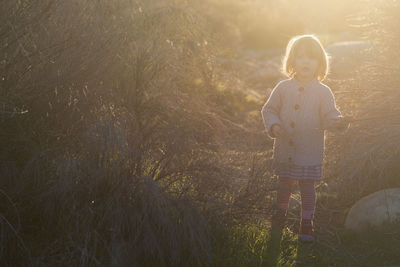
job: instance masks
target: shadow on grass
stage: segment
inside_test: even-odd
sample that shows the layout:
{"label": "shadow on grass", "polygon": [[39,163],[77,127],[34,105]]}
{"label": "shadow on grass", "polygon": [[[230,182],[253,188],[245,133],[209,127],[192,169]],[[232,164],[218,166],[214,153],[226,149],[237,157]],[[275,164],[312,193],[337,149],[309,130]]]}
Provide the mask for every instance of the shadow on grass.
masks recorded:
{"label": "shadow on grass", "polygon": [[262,266],[273,266],[271,267],[280,266],[315,266],[317,257],[316,253],[314,250],[315,246],[315,242],[303,242],[298,239],[297,234],[294,234],[291,230],[285,231],[285,227],[276,227],[270,229],[270,237],[267,243],[267,249],[264,255],[264,260]]}
{"label": "shadow on grass", "polygon": [[265,257],[265,262],[263,262],[262,266],[277,266],[279,255],[280,255],[281,245],[282,232],[283,228],[282,226],[272,226],[270,230],[270,237],[267,243],[267,249]]}
{"label": "shadow on grass", "polygon": [[296,265],[294,266],[318,266],[315,261],[317,260],[317,256],[315,255],[314,246],[315,248],[315,243],[303,242],[299,240],[297,242],[297,246]]}

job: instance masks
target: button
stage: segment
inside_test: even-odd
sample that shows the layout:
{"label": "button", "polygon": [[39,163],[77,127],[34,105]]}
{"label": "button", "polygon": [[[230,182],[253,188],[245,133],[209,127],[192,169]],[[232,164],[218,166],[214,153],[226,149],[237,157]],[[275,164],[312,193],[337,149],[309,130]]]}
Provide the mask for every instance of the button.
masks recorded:
{"label": "button", "polygon": [[298,89],[300,92],[304,91],[304,89],[305,88],[301,87]]}
{"label": "button", "polygon": [[294,107],[295,110],[298,110],[300,107],[297,103]]}
{"label": "button", "polygon": [[292,146],[294,145],[294,142],[291,140],[289,140],[289,145]]}
{"label": "button", "polygon": [[288,160],[291,161],[292,161],[292,157],[289,157]]}
{"label": "button", "polygon": [[295,123],[293,122],[291,122],[290,125],[291,128],[294,128],[295,127]]}

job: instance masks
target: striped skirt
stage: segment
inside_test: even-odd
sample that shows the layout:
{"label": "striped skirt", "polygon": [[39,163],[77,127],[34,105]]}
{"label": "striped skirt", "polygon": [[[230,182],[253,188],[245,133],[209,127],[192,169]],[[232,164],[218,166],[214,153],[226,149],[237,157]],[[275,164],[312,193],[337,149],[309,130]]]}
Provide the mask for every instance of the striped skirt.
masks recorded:
{"label": "striped skirt", "polygon": [[283,178],[289,178],[299,180],[321,180],[322,174],[322,164],[309,166],[301,166],[290,163],[278,163],[276,167],[275,168],[275,174]]}

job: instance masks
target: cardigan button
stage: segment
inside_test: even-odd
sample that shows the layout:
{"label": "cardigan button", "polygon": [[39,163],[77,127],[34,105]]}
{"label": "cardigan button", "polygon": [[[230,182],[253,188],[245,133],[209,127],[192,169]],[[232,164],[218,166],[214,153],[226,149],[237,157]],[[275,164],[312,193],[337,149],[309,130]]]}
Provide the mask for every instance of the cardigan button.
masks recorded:
{"label": "cardigan button", "polygon": [[297,103],[294,107],[295,110],[298,110],[300,107]]}
{"label": "cardigan button", "polygon": [[294,145],[294,142],[291,140],[289,140],[289,145],[292,146]]}
{"label": "cardigan button", "polygon": [[305,88],[301,87],[298,89],[300,92],[304,91],[304,89]]}
{"label": "cardigan button", "polygon": [[292,157],[288,157],[288,160],[291,161],[292,161]]}
{"label": "cardigan button", "polygon": [[290,125],[291,128],[295,128],[295,123],[293,122],[291,122]]}

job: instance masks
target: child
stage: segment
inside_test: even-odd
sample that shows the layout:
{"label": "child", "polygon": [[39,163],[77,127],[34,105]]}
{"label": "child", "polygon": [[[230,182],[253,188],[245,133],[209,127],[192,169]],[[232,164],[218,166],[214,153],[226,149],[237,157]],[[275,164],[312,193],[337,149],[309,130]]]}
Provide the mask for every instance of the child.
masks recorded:
{"label": "child", "polygon": [[344,133],[349,126],[350,117],[343,117],[336,107],[334,97],[329,87],[321,83],[328,71],[328,57],[319,40],[314,35],[303,35],[292,38],[288,44],[283,62],[283,71],[289,78],[278,83],[271,93],[261,112],[268,135],[274,139],[274,163],[275,171],[278,176],[277,206],[272,217],[272,225],[282,226],[285,220],[292,188],[297,179],[301,195],[301,221],[299,231],[299,240],[304,241],[314,241],[314,227],[313,220],[315,205],[315,192],[314,181],[320,181],[321,177],[324,145],[324,131],[329,130]]}

